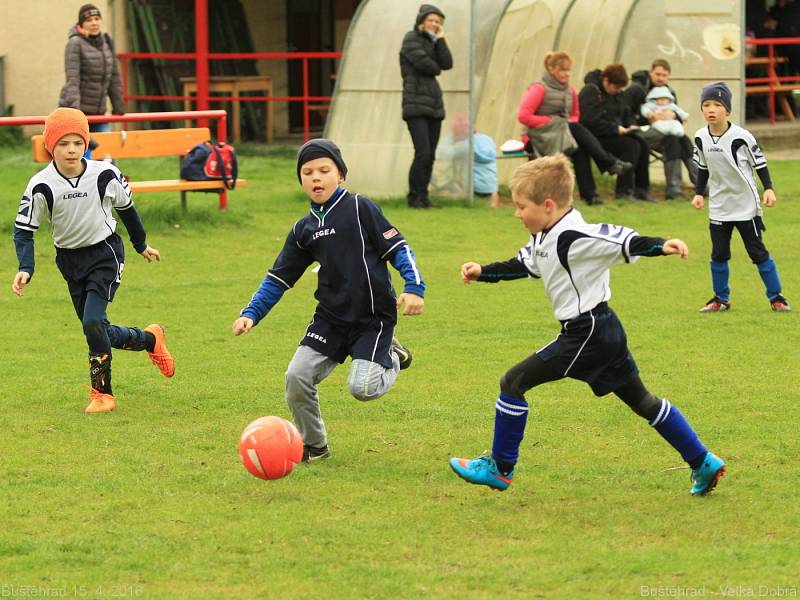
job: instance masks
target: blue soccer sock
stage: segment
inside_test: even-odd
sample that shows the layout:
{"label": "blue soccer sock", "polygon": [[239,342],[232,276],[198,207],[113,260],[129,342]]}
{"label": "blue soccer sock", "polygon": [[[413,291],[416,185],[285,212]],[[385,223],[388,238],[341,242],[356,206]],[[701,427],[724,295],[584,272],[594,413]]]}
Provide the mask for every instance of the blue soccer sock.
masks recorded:
{"label": "blue soccer sock", "polygon": [[679,452],[684,460],[694,469],[700,466],[707,452],[707,449],[691,426],[679,410],[666,399],[661,399],[661,407],[657,415],[649,424],[654,427],[659,434]]}
{"label": "blue soccer sock", "polygon": [[528,413],[528,404],[524,399],[514,398],[500,393],[496,404],[494,436],[492,451],[492,456],[498,464],[504,466],[508,471],[518,461],[519,447],[523,439]]}
{"label": "blue soccer sock", "polygon": [[757,265],[758,270],[766,289],[766,294],[768,299],[771,300],[780,294],[782,288],[778,273],[776,264],[771,257]]}
{"label": "blue soccer sock", "polygon": [[711,260],[710,265],[712,277],[712,283],[715,296],[720,300],[728,302],[730,298],[729,279],[729,266],[727,261],[719,261]]}

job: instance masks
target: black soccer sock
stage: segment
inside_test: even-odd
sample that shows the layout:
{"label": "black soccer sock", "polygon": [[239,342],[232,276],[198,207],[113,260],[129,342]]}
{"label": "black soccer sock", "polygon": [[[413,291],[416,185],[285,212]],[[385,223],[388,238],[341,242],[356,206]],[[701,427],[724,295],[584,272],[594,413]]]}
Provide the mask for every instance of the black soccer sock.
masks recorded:
{"label": "black soccer sock", "polygon": [[513,471],[515,467],[515,463],[510,463],[495,461],[497,465],[499,471],[502,475],[507,476]]}

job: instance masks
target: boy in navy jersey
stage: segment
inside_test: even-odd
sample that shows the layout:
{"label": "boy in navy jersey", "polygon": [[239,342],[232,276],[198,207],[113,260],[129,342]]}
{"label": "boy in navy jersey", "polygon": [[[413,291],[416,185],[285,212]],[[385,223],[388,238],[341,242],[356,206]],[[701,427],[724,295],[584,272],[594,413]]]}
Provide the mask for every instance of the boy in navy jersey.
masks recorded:
{"label": "boy in navy jersey", "polygon": [[776,264],[764,244],[762,233],[766,229],[762,219],[762,209],[753,171],[757,173],[764,187],[763,204],[768,207],[775,206],[776,199],[766,161],[755,139],[750,132],[730,122],[728,116],[731,110],[732,91],[721,81],[706,85],[701,92],[701,109],[708,126],[698,130],[695,136],[694,160],[699,171],[692,205],[699,210],[704,207],[703,191],[709,183],[709,226],[712,248],[710,265],[714,295],[699,311],[704,312],[722,312],[730,309],[729,266],[731,255],[730,245],[733,228],[738,230],[750,259],[756,266],[764,284],[767,298],[775,312],[790,312],[789,302],[783,296]]}
{"label": "boy in navy jersey", "polygon": [[524,394],[536,385],[568,377],[585,381],[597,397],[613,392],[675,448],[692,469],[692,494],[704,494],[712,490],[725,470],[724,462],[708,451],[677,407],[647,390],[640,379],[637,366],[628,349],[625,330],[607,303],[610,297],[610,266],[638,261],[639,256],[688,255],[688,248],[682,240],[642,236],[627,227],[604,224],[588,224],[571,205],[573,178],[566,156],[559,154],[527,163],[516,170],[510,183],[517,216],[531,233],[530,241],[515,257],[507,261],[481,265],[470,261],[461,266],[461,275],[463,282],[482,281],[491,283],[522,278],[542,279],[556,317],[561,322],[561,331],[555,339],[509,370],[500,380],[500,393],[495,405],[495,424],[492,454],[474,459],[452,458],[449,466],[466,481],[504,491],[512,481],[528,413]]}
{"label": "boy in navy jersey", "polygon": [[[330,456],[326,431],[320,412],[317,385],[350,355],[352,361],[348,381],[350,393],[359,400],[366,401],[381,397],[392,387],[400,370],[409,366],[412,354],[393,337],[398,307],[404,306],[403,315],[420,315],[423,310],[425,285],[417,267],[414,254],[402,234],[387,221],[379,207],[370,200],[341,187],[348,172],[339,149],[331,140],[315,139],[304,144],[298,151],[297,176],[311,203],[309,213],[294,224],[278,257],[248,305],[233,324],[233,333],[237,336],[250,331],[297,281],[313,262],[319,262],[316,311],[286,371],[286,399],[304,442],[304,462]],[[400,272],[405,282],[403,293],[395,297],[386,261]]]}
{"label": "boy in navy jersey", "polygon": [[117,168],[108,162],[83,159],[89,137],[88,121],[80,110],[60,107],[47,117],[44,130],[45,148],[55,159],[31,179],[22,198],[15,223],[14,236],[19,268],[12,285],[13,291],[21,297],[34,272],[34,235],[44,218],[49,220],[56,251],[56,263],[68,286],[72,301],[89,346],[90,401],[85,413],[111,412],[117,404],[111,388],[112,348],[137,351],[146,350],[151,360],[167,378],[174,374],[174,361],[166,346],[163,328],[156,323],[141,329],[110,324],[106,315],[107,304],[111,302],[120,283],[124,264],[124,251],[121,238],[115,233],[116,221],[112,216],[113,207],[126,226],[133,246],[147,261],[160,260],[160,253],[146,243],[146,235],[132,200],[128,185]]}

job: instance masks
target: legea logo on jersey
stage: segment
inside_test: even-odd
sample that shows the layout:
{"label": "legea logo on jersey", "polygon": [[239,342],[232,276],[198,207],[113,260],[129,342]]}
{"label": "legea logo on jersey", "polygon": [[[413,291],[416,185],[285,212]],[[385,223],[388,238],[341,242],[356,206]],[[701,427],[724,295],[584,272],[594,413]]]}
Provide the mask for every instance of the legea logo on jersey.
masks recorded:
{"label": "legea logo on jersey", "polygon": [[725,151],[721,148],[712,146],[712,147],[707,148],[707,150],[705,151],[712,152],[723,152]]}
{"label": "legea logo on jersey", "polygon": [[76,192],[72,193],[64,194],[63,199],[66,199],[65,200],[78,198],[87,197],[88,197],[88,193],[84,192]]}
{"label": "legea logo on jersey", "polygon": [[326,344],[328,340],[324,337],[318,334],[310,332],[307,332],[305,336],[319,341],[324,344]]}
{"label": "legea logo on jersey", "polygon": [[535,254],[537,257],[546,258],[548,257],[548,252],[536,249]]}
{"label": "legea logo on jersey", "polygon": [[314,233],[312,237],[312,241],[313,241],[320,237],[326,236],[333,235],[336,233],[335,228],[331,228],[329,229],[325,229],[319,230]]}

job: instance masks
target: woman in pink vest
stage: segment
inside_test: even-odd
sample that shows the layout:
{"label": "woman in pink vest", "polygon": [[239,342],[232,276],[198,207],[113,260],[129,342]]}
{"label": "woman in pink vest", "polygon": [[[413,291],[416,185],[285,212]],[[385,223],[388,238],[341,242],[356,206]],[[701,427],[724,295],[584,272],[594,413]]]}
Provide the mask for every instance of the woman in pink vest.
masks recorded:
{"label": "woman in pink vest", "polygon": [[619,175],[632,169],[631,163],[621,161],[603,148],[595,136],[579,122],[580,113],[576,88],[569,83],[572,61],[566,51],[547,52],[544,59],[545,72],[541,80],[532,84],[523,94],[518,111],[518,120],[526,127],[525,136],[533,156],[563,152],[572,158],[580,197],[591,205],[604,203],[597,192],[591,169],[591,158],[602,172]]}

